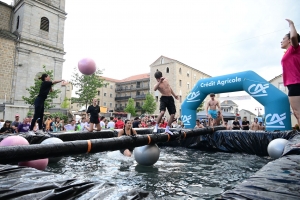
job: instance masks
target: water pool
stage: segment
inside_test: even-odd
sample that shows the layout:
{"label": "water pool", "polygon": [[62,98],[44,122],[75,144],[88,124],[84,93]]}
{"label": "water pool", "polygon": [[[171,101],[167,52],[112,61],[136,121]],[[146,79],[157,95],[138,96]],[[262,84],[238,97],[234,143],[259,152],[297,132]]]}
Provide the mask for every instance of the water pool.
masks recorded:
{"label": "water pool", "polygon": [[161,153],[158,161],[153,167],[146,167],[138,165],[133,158],[126,158],[117,151],[67,157],[63,158],[59,163],[49,165],[45,171],[57,173],[67,176],[69,178],[76,178],[101,183],[109,182],[116,184],[115,188],[107,199],[117,199],[130,190],[135,189],[142,189],[151,192],[156,197],[162,197],[170,199],[213,199],[220,196],[220,194],[226,190],[232,189],[235,185],[252,175],[271,160],[267,157],[259,157],[254,155],[234,153],[207,152],[179,147],[161,147]]}

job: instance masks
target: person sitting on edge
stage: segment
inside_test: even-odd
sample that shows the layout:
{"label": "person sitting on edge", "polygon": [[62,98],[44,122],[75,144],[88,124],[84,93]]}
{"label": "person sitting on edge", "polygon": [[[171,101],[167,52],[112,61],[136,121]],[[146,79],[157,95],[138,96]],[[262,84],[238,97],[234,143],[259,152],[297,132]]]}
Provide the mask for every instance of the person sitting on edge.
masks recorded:
{"label": "person sitting on edge", "polygon": [[124,127],[124,123],[121,119],[121,117],[118,117],[118,120],[115,124],[115,128],[118,129],[123,129]]}
{"label": "person sitting on edge", "polygon": [[164,115],[167,107],[170,117],[170,118],[166,127],[165,132],[171,135],[173,135],[173,134],[169,129],[173,121],[176,111],[175,103],[174,102],[174,98],[178,100],[179,99],[178,95],[175,94],[169,84],[168,80],[164,77],[162,76],[162,72],[158,71],[156,71],[154,75],[155,79],[156,77],[157,82],[154,86],[154,91],[158,90],[161,94],[160,103],[160,113],[157,119],[157,123],[156,124],[153,132],[156,133],[157,133],[159,123]]}
{"label": "person sitting on edge", "polygon": [[97,105],[97,100],[95,97],[92,101],[92,105],[89,106],[86,113],[86,116],[88,116],[88,112],[90,114],[89,121],[90,119],[89,129],[90,127],[89,131],[92,132],[93,132],[94,128],[94,123],[96,126],[96,131],[101,131],[101,129],[99,117],[100,109],[99,105]]}
{"label": "person sitting on edge", "polygon": [[220,109],[219,101],[215,100],[215,94],[213,93],[210,94],[211,99],[207,104],[206,109],[206,113],[209,120],[209,125],[212,126],[215,124],[215,120],[217,117],[217,108]]}
{"label": "person sitting on edge", "polygon": [[202,128],[203,128],[205,127],[201,124],[199,118],[198,120],[197,118],[196,123],[195,129]]}
{"label": "person sitting on edge", "polygon": [[250,130],[254,130],[255,131],[259,130],[259,126],[258,119],[256,118],[254,118],[254,122],[251,124],[250,129]]}
{"label": "person sitting on edge", "polygon": [[222,124],[224,126],[225,126],[223,116],[220,111],[217,111],[217,116],[214,121],[215,123],[212,125],[217,126],[218,126]]}
{"label": "person sitting on edge", "polygon": [[237,117],[235,117],[235,119],[232,124],[232,130],[240,130],[241,128],[240,124]]}
{"label": "person sitting on edge", "polygon": [[[132,124],[131,120],[127,119],[125,121],[125,127],[121,130],[119,131],[118,136],[118,137],[125,136],[132,136],[137,135],[136,131],[132,128]],[[120,152],[125,156],[131,157],[132,153],[134,149],[135,148],[130,148],[126,149],[121,149]]]}
{"label": "person sitting on edge", "polygon": [[242,123],[242,130],[249,130],[249,121],[247,121],[247,117],[244,117]]}
{"label": "person sitting on edge", "polygon": [[64,126],[64,127],[67,132],[70,131],[75,131],[76,127],[76,123],[74,119],[69,122],[71,123]]}
{"label": "person sitting on edge", "polygon": [[18,131],[20,134],[20,132],[24,133],[28,132],[30,128],[30,124],[27,122],[29,122],[29,118],[25,118],[22,124],[21,122],[18,127]]}

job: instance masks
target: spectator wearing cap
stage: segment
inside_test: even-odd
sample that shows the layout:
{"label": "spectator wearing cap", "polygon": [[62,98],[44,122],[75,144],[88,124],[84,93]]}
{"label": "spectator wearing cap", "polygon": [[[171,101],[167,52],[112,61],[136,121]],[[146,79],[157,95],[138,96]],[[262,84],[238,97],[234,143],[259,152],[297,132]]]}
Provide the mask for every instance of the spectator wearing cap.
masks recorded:
{"label": "spectator wearing cap", "polygon": [[11,127],[12,128],[14,133],[18,133],[19,131],[18,132],[18,127],[21,123],[19,120],[19,116],[20,118],[19,114],[16,114],[15,117],[15,121],[12,122]]}

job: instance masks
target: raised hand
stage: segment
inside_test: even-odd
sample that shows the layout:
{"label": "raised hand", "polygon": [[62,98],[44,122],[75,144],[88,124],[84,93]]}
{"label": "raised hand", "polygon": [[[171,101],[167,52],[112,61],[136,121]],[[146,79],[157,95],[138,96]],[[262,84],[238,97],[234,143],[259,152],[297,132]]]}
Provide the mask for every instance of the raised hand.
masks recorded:
{"label": "raised hand", "polygon": [[288,19],[285,20],[288,21],[289,25],[294,24],[292,20]]}

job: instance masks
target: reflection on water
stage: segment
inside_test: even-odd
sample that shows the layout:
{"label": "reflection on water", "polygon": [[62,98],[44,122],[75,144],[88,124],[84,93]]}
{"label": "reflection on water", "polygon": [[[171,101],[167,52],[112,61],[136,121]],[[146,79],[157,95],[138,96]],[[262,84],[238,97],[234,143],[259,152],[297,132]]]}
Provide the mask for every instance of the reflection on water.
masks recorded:
{"label": "reflection on water", "polygon": [[269,160],[265,157],[260,157],[253,155],[233,153],[222,153],[206,152],[178,147],[176,148],[166,147],[162,147],[160,157],[158,161],[154,166],[148,167],[138,165],[133,158],[128,158],[121,155],[119,151],[98,153],[89,155],[83,155],[63,158],[59,163],[50,165],[47,167],[46,171],[58,173],[65,175],[70,178],[76,178],[88,180],[101,183],[108,182],[116,184],[117,188],[117,193],[112,199],[120,196],[129,190],[139,188],[150,192],[157,197],[163,197],[171,199],[186,199],[190,198],[203,199],[213,199],[217,197],[224,191],[232,188],[238,183],[249,177],[265,165]]}

